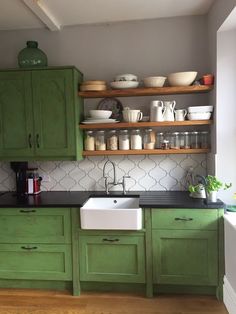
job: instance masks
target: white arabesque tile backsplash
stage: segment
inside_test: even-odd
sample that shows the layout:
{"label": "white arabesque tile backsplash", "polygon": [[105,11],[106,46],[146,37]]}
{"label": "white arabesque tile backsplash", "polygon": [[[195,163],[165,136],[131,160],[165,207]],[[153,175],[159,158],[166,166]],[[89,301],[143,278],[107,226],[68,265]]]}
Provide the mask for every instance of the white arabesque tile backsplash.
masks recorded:
{"label": "white arabesque tile backsplash", "polygon": [[[30,162],[28,167],[38,167],[38,173],[42,176],[50,179],[42,182],[42,191],[86,191],[90,190],[99,191],[104,190],[103,168],[104,164],[108,159],[114,162],[116,166],[118,180],[121,180],[124,175],[128,175],[132,178],[127,179],[127,189],[131,191],[179,190],[186,190],[187,188],[185,180],[186,172],[192,166],[195,174],[206,175],[207,171],[206,160],[206,154],[194,154],[180,155],[177,154],[173,155],[147,155],[113,156],[89,157],[79,161],[59,161],[37,162]],[[10,167],[10,163],[2,162],[0,165],[0,191],[7,191],[15,190],[15,179],[14,174]],[[112,177],[112,169],[110,165],[107,169],[109,177]],[[121,190],[120,185],[115,190]]]}

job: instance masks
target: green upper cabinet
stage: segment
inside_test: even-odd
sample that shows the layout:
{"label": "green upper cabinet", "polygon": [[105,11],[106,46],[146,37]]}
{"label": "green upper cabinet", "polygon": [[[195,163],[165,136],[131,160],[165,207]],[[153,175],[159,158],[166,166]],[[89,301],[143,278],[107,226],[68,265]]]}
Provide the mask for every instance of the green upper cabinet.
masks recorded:
{"label": "green upper cabinet", "polygon": [[82,158],[82,135],[78,126],[83,114],[83,105],[82,101],[78,96],[78,86],[82,80],[82,74],[73,67],[61,67],[57,68],[36,69],[0,72],[0,104],[1,108],[0,127],[1,136],[0,141],[0,145],[1,159],[10,160],[77,160]]}
{"label": "green upper cabinet", "polygon": [[9,72],[0,72],[0,149],[1,157],[5,158],[9,156],[16,157],[16,156],[27,157],[32,157],[34,153],[32,142],[33,131],[32,108],[31,72],[26,72],[13,71]]}

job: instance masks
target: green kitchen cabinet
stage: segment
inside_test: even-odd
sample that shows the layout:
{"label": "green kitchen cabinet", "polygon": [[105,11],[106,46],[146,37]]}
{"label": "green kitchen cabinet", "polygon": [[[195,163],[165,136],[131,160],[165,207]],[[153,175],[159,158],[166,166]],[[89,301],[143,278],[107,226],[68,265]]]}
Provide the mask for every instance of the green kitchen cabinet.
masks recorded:
{"label": "green kitchen cabinet", "polygon": [[78,95],[78,86],[82,80],[82,75],[78,70],[73,67],[56,67],[58,68],[35,69],[0,71],[0,108],[1,112],[0,121],[0,144],[1,160],[8,160],[74,160],[82,158],[83,143],[82,142],[82,134],[78,126],[83,114],[83,105],[82,100]]}
{"label": "green kitchen cabinet", "polygon": [[203,286],[218,286],[218,264],[219,260],[218,243],[218,210],[210,209],[211,210],[195,209],[152,209],[152,239],[153,261],[153,280],[154,284],[178,285]]}
{"label": "green kitchen cabinet", "polygon": [[71,250],[71,246],[69,245],[40,244],[28,243],[24,243],[20,244],[0,244],[0,279],[20,279],[49,280],[72,280]]}
{"label": "green kitchen cabinet", "polygon": [[145,258],[144,239],[144,235],[142,234],[136,236],[116,234],[110,235],[106,233],[99,235],[84,235],[80,234],[79,239],[79,250],[80,272],[80,280],[83,281],[106,282],[129,283],[145,283]]}

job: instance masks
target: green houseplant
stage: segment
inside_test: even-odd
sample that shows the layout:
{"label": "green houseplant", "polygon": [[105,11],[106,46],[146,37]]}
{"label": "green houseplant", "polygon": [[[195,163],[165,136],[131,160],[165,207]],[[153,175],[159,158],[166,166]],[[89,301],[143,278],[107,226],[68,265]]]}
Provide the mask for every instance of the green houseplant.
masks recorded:
{"label": "green houseplant", "polygon": [[205,183],[205,187],[208,201],[212,202],[216,202],[217,200],[217,192],[222,189],[225,190],[231,187],[232,185],[232,183],[228,184],[222,182],[214,176],[210,175],[207,175],[205,178],[206,182]]}

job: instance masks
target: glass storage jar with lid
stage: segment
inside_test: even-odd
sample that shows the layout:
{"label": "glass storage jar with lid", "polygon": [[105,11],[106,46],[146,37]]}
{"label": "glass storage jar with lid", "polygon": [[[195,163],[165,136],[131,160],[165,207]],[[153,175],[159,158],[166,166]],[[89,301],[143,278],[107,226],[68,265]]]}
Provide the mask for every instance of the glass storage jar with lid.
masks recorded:
{"label": "glass storage jar with lid", "polygon": [[157,149],[161,149],[162,148],[162,144],[164,139],[164,134],[162,132],[158,132],[157,134],[156,132],[156,147]]}
{"label": "glass storage jar with lid", "polygon": [[191,149],[198,149],[200,148],[199,133],[200,132],[195,131],[193,132],[191,132]]}
{"label": "glass storage jar with lid", "polygon": [[101,151],[106,150],[105,134],[106,133],[102,130],[96,132],[95,143],[95,147],[97,151]]}
{"label": "glass storage jar with lid", "polygon": [[130,148],[130,142],[128,130],[120,130],[119,135],[119,150],[129,150]]}
{"label": "glass storage jar with lid", "polygon": [[141,133],[139,129],[135,129],[137,130],[132,130],[131,133],[131,149],[137,150],[142,149],[142,138]]}
{"label": "glass storage jar with lid", "polygon": [[87,131],[85,132],[84,143],[84,149],[87,151],[94,151],[95,149],[95,136],[93,131]]}
{"label": "glass storage jar with lid", "polygon": [[190,136],[189,132],[181,132],[180,137],[180,148],[183,149],[190,149],[191,145],[190,147],[191,142],[190,141]]}
{"label": "glass storage jar with lid", "polygon": [[200,133],[200,137],[201,147],[202,149],[206,149],[209,148],[209,133],[206,131],[204,131]]}
{"label": "glass storage jar with lid", "polygon": [[175,132],[173,133],[172,134],[171,145],[171,149],[180,149],[180,143],[179,132]]}
{"label": "glass storage jar with lid", "polygon": [[154,149],[155,147],[155,134],[152,129],[146,129],[144,132],[143,142],[144,144],[144,149]]}
{"label": "glass storage jar with lid", "polygon": [[118,150],[118,138],[116,130],[111,130],[108,132],[107,139],[107,150]]}

